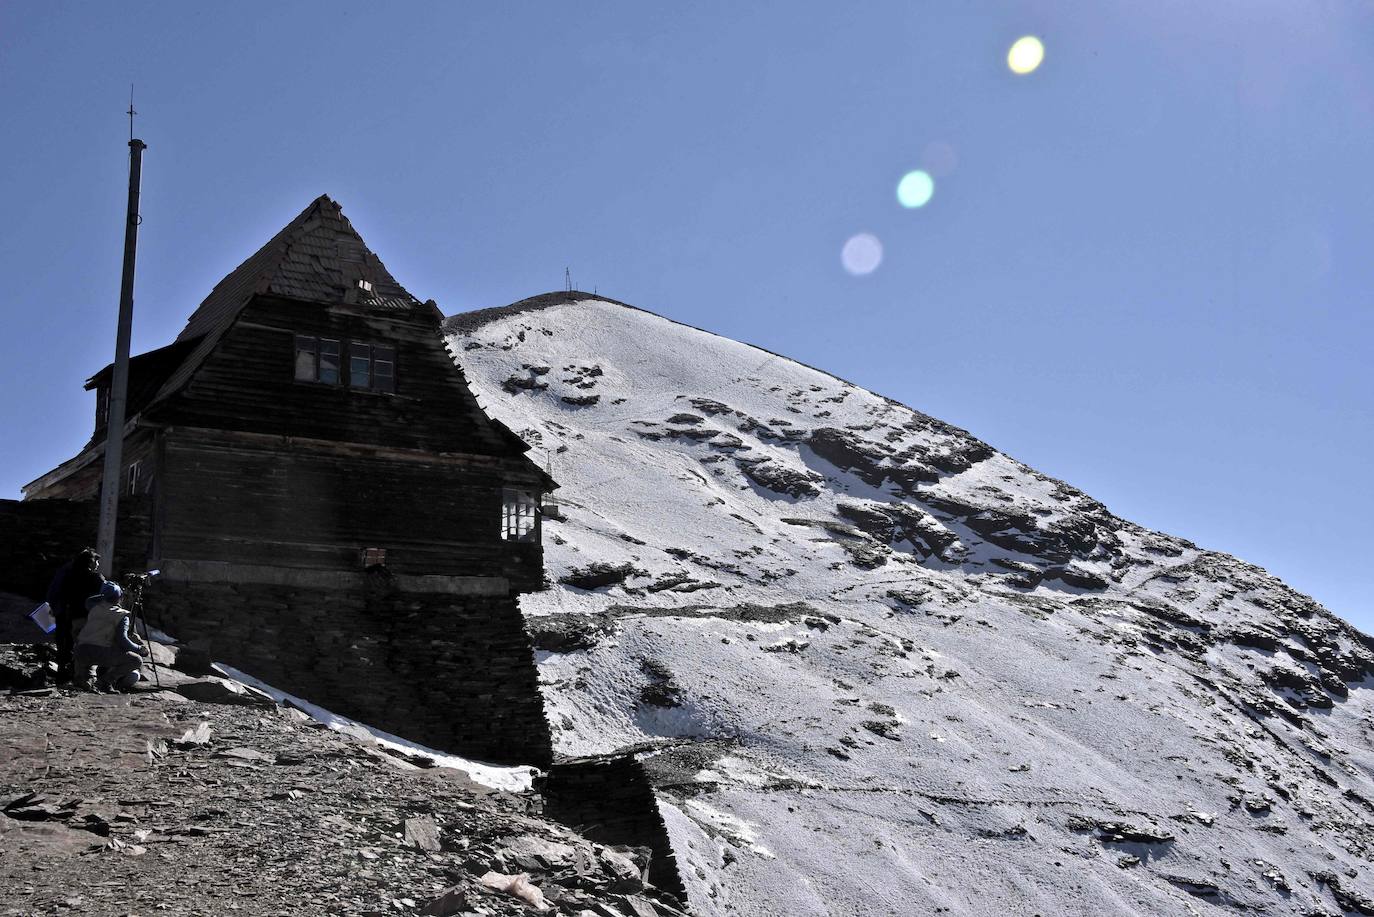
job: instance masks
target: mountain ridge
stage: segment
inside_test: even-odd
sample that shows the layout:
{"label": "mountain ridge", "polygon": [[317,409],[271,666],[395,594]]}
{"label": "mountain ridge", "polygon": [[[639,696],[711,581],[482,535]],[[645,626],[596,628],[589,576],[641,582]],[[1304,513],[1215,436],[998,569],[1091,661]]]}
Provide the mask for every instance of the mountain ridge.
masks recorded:
{"label": "mountain ridge", "polygon": [[[1296,914],[1364,894],[1358,867],[1372,855],[1374,641],[1258,567],[1118,518],[1089,495],[1014,460],[965,431],[794,360],[629,306],[563,292],[447,320],[449,346],[488,409],[548,457],[565,517],[545,519],[546,561],[554,587],[525,598],[556,739],[567,754],[659,747],[645,765],[660,775],[659,798],[698,913],[998,913],[1009,902],[1059,913],[1190,913],[1197,902]],[[1221,842],[1252,852],[1244,873],[1210,847]],[[860,785],[904,805],[855,804]],[[891,897],[869,909],[853,904],[877,884]],[[1327,881],[1332,856],[1357,875]],[[1070,881],[1053,854],[1080,867]]]}

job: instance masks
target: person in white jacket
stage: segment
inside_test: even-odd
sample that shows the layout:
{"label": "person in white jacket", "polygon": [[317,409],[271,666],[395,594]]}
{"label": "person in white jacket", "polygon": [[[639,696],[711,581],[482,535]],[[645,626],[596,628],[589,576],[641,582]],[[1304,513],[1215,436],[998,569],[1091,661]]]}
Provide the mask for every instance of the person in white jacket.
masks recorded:
{"label": "person in white jacket", "polygon": [[91,669],[95,669],[95,690],[129,691],[141,678],[142,658],[148,651],[133,629],[130,613],[118,606],[123,594],[117,584],[107,581],[98,594],[86,599],[87,616],[76,640],[74,685],[80,688],[91,689]]}

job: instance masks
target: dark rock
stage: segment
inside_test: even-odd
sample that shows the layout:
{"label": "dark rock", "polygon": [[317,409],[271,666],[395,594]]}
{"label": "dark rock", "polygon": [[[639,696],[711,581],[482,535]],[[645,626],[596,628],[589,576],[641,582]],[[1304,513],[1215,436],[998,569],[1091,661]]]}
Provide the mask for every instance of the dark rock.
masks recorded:
{"label": "dark rock", "polygon": [[560,401],[569,405],[581,407],[596,405],[600,399],[600,394],[590,394],[588,395],[567,395],[561,396]]}
{"label": "dark rock", "polygon": [[533,375],[527,376],[512,375],[502,383],[502,387],[510,394],[516,394],[522,391],[530,392],[546,390],[550,385]]}
{"label": "dark rock", "polygon": [[563,584],[586,590],[603,588],[622,583],[631,576],[644,576],[647,572],[628,562],[613,564],[602,562],[595,562],[584,567],[575,568],[558,581]]}
{"label": "dark rock", "polygon": [[1041,582],[1045,575],[1045,571],[1029,563],[1001,558],[993,558],[991,562],[1012,574],[1008,579],[1016,585],[1025,588],[1033,588]]}
{"label": "dark rock", "polygon": [[1167,831],[1150,826],[1142,827],[1125,822],[1109,821],[1096,821],[1094,825],[1098,833],[1098,839],[1104,842],[1121,843],[1161,844],[1174,842],[1175,836]]}
{"label": "dark rock", "polygon": [[276,703],[271,697],[258,690],[227,679],[210,676],[197,681],[189,682],[177,686],[176,691],[189,699],[203,703],[245,706],[275,707]]}
{"label": "dark rock", "polygon": [[533,644],[536,648],[558,653],[564,653],[594,647],[606,631],[586,619],[560,617],[558,618],[530,618],[528,625],[530,636]]}
{"label": "dark rock", "polygon": [[421,913],[435,917],[449,917],[462,913],[468,909],[468,895],[463,886],[455,885],[447,889],[438,897],[429,902]]}
{"label": "dark rock", "polygon": [[46,821],[65,817],[65,813],[53,805],[32,803],[5,808],[4,814],[10,818],[20,821]]}
{"label": "dark rock", "polygon": [[695,425],[704,422],[704,417],[688,413],[680,413],[672,416],[667,419],[667,423],[681,425]]}
{"label": "dark rock", "polygon": [[732,409],[728,406],[719,402],[704,398],[692,398],[689,403],[698,410],[707,415],[713,416],[722,414],[731,413]]}
{"label": "dark rock", "polygon": [[894,466],[891,460],[895,452],[889,447],[862,439],[849,432],[833,428],[820,428],[811,432],[806,441],[814,453],[836,467],[853,473],[867,483],[877,487],[889,478],[909,491],[919,483],[933,483],[939,480],[939,471],[910,460]]}
{"label": "dark rock", "polygon": [[840,515],[881,543],[887,544],[896,539],[896,524],[893,517],[877,504],[858,504],[841,502],[837,506],[837,510]]}
{"label": "dark rock", "polygon": [[1178,876],[1166,875],[1162,878],[1191,895],[1220,904],[1229,903],[1230,897],[1224,894],[1218,886],[1208,881]]}
{"label": "dark rock", "polygon": [[862,569],[874,569],[887,563],[892,551],[886,546],[867,541],[842,540],[838,542],[845,551],[854,565]]}
{"label": "dark rock", "polygon": [[1056,579],[1072,587],[1091,590],[1102,590],[1108,588],[1109,582],[1103,577],[1091,571],[1071,565],[1069,566],[1051,568],[1045,572],[1048,577]]}
{"label": "dark rock", "polygon": [[883,738],[894,741],[900,741],[901,739],[898,729],[899,725],[896,721],[864,721],[861,724],[865,729]]}
{"label": "dark rock", "polygon": [[787,495],[796,498],[817,496],[821,492],[816,483],[823,481],[823,477],[813,472],[791,468],[769,460],[750,462],[737,460],[737,464],[744,475],[760,487],[775,493]]}
{"label": "dark rock", "polygon": [[1148,597],[1137,597],[1131,601],[1131,607],[1171,626],[1196,630],[1205,633],[1213,629],[1209,623],[1193,616],[1173,604]]}
{"label": "dark rock", "polygon": [[1243,625],[1223,633],[1222,638],[1235,645],[1263,650],[1269,652],[1276,652],[1284,646],[1279,636],[1257,625]]}
{"label": "dark rock", "polygon": [[1374,898],[1344,886],[1339,878],[1334,872],[1324,871],[1312,874],[1314,879],[1320,884],[1324,885],[1331,893],[1336,902],[1344,911],[1365,915],[1374,915]]}
{"label": "dark rock", "polygon": [[642,659],[641,669],[651,680],[640,690],[640,702],[646,705],[662,708],[675,708],[681,706],[681,689],[673,679],[673,674],[662,661],[651,659]]}
{"label": "dark rock", "polygon": [[194,644],[177,646],[173,667],[178,671],[197,677],[214,674],[213,659],[209,651],[205,648]]}

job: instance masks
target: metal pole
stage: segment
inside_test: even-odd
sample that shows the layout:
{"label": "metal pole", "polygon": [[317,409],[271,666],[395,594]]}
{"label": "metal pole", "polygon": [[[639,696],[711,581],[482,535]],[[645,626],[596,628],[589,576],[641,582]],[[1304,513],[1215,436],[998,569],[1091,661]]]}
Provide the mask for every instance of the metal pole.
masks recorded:
{"label": "metal pole", "polygon": [[113,572],[116,526],[122,466],[123,429],[125,420],[137,237],[140,220],[139,209],[142,152],[147,146],[140,140],[131,138],[127,218],[115,357],[108,404],[107,434],[97,542],[102,573],[109,578]]}

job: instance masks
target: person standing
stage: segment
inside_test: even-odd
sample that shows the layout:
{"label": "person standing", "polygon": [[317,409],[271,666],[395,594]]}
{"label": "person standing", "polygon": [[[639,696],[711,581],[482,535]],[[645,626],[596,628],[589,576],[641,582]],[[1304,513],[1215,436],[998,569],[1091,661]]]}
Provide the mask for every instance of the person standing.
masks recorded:
{"label": "person standing", "polygon": [[100,556],[95,549],[88,547],[78,552],[72,559],[58,569],[49,587],[46,598],[56,622],[55,635],[59,682],[69,680],[73,672],[74,621],[86,615],[86,598],[99,594],[106,582],[99,569]]}

